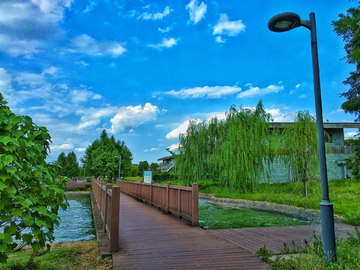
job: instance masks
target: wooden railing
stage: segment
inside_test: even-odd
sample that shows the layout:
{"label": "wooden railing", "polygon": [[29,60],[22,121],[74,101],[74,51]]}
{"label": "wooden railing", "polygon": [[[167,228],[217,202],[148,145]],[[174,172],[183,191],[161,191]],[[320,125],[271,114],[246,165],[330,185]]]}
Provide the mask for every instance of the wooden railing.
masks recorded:
{"label": "wooden railing", "polygon": [[110,247],[110,252],[114,252],[118,251],[119,227],[120,198],[120,186],[114,187],[110,184],[106,184],[105,182],[94,179],[92,182],[92,189],[97,206],[100,212],[103,223],[103,230],[107,235],[109,239]]}
{"label": "wooden railing", "polygon": [[147,183],[118,180],[115,185],[120,186],[122,192],[144,201],[150,204],[158,207],[177,216],[191,221],[193,226],[199,226],[198,193],[198,184],[194,183],[191,187],[174,186],[169,182],[165,185],[151,183]]}

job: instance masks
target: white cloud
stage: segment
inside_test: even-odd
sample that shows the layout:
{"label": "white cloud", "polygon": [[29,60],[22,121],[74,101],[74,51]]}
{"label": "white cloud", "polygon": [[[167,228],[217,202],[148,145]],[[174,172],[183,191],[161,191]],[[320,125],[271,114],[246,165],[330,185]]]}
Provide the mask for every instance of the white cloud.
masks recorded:
{"label": "white cloud", "polygon": [[159,148],[150,148],[152,149],[147,149],[142,152],[151,152],[158,151],[161,149]]}
{"label": "white cloud", "polygon": [[165,16],[169,15],[172,11],[167,5],[164,10],[164,12],[160,13],[161,12],[153,13],[146,12],[142,14],[137,17],[138,19],[147,20],[162,20]]}
{"label": "white cloud", "polygon": [[[191,120],[186,120],[186,121],[181,124],[180,125],[180,126],[173,130],[169,133],[166,136],[167,139],[178,139],[180,134],[185,134],[188,128],[189,124]],[[193,120],[191,121],[195,121],[195,123],[198,123],[203,122],[199,119],[195,119],[197,120]]]}
{"label": "white cloud", "polygon": [[172,24],[168,26],[164,29],[160,28],[158,28],[158,32],[159,31],[162,33],[166,33],[172,30],[174,26],[176,23],[172,23]]}
{"label": "white cloud", "polygon": [[113,57],[117,57],[121,55],[126,52],[126,48],[123,47],[119,42],[113,41],[98,41],[86,34],[82,34],[72,39],[73,49],[70,49],[70,52],[77,53],[82,53],[95,56],[112,55]]}
{"label": "white cloud", "polygon": [[140,105],[136,106],[132,106],[124,107],[119,108],[116,114],[110,121],[112,125],[110,132],[115,134],[122,131],[126,128],[134,128],[148,121],[155,120],[157,115],[159,111],[158,107],[153,105],[150,103],[146,103],[144,107]]}
{"label": "white cloud", "polygon": [[30,1],[16,0],[10,1],[0,1],[0,26],[1,30],[0,41],[0,50],[12,56],[21,56],[30,57],[34,54],[41,52],[46,45],[47,42],[57,39],[63,34],[59,24],[63,20],[64,16],[65,10],[71,6],[72,1],[66,0],[32,0]]}
{"label": "white cloud", "polygon": [[80,115],[84,115],[81,117],[81,121],[77,129],[80,130],[84,129],[89,127],[96,126],[101,123],[101,118],[116,114],[117,110],[118,112],[118,107],[108,106],[109,107],[99,108],[87,108],[77,109],[76,114]]}
{"label": "white cloud", "polygon": [[181,144],[179,143],[175,144],[173,144],[169,147],[166,149],[172,151],[177,151],[181,146]]}
{"label": "white cloud", "polygon": [[174,46],[178,44],[177,43],[178,39],[170,38],[171,39],[163,38],[161,43],[157,44],[150,44],[147,46],[161,50],[164,48],[169,48]]}
{"label": "white cloud", "polygon": [[0,68],[0,92],[3,95],[4,99],[12,105],[16,105],[17,101],[17,96],[16,98],[15,92],[11,84],[12,79],[11,75],[7,73],[7,72],[4,68]]}
{"label": "white cloud", "polygon": [[213,35],[218,35],[237,36],[241,31],[245,31],[245,27],[246,27],[242,22],[242,20],[234,21],[229,21],[228,16],[225,14],[221,14],[218,23],[214,26]]}
{"label": "white cloud", "polygon": [[298,84],[295,86],[297,90],[298,89],[299,89],[301,85],[302,84]]}
{"label": "white cloud", "polygon": [[95,94],[91,91],[83,90],[72,90],[69,95],[70,97],[72,102],[75,103],[85,102],[89,100],[90,98],[94,99],[98,99],[101,98],[101,95]]}
{"label": "white cloud", "polygon": [[306,98],[306,95],[302,95],[300,96],[298,97],[300,98]]}
{"label": "white cloud", "polygon": [[74,148],[74,145],[71,143],[67,144],[58,145],[50,146],[50,149],[53,150],[69,150]]}
{"label": "white cloud", "polygon": [[276,93],[284,89],[284,86],[270,85],[268,87],[264,88],[262,88],[250,86],[248,90],[245,91],[238,94],[237,97],[238,98],[249,97],[262,96],[271,93]]}
{"label": "white cloud", "polygon": [[97,4],[95,1],[90,1],[90,3],[89,4],[83,12],[86,13],[87,13],[93,10],[94,8]]}
{"label": "white cloud", "polygon": [[75,63],[84,67],[88,66],[89,64],[84,61],[77,61],[79,62],[75,62]]}
{"label": "white cloud", "polygon": [[228,95],[233,95],[231,94],[239,93],[242,89],[236,86],[214,86],[212,87],[206,86],[202,87],[198,87],[186,89],[182,89],[178,91],[173,90],[164,93],[170,95],[180,98],[199,98],[203,97],[212,98],[218,99]]}
{"label": "white cloud", "polygon": [[215,39],[216,42],[219,43],[224,43],[227,41],[220,36],[217,36]]}
{"label": "white cloud", "polygon": [[359,134],[358,132],[346,132],[344,135],[345,139],[354,139],[358,138]]}
{"label": "white cloud", "polygon": [[195,24],[196,24],[203,18],[204,18],[207,8],[207,5],[202,2],[199,6],[197,0],[192,0],[190,3],[185,6],[185,8],[189,10],[190,20]]}
{"label": "white cloud", "polygon": [[86,150],[86,148],[76,148],[74,149],[78,152],[85,152]]}

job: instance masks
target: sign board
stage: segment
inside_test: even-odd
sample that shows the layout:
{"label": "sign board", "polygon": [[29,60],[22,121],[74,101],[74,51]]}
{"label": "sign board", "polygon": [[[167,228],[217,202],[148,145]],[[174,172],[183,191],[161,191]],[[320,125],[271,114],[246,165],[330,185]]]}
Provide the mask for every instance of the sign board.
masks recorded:
{"label": "sign board", "polygon": [[152,181],[152,171],[145,171],[144,169],[143,174],[143,182],[146,183],[151,183]]}

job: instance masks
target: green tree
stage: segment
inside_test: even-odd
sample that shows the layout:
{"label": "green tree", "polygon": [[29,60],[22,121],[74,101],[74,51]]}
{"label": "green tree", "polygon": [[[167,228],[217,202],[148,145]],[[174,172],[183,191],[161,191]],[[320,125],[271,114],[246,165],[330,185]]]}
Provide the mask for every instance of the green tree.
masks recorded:
{"label": "green tree", "polygon": [[133,177],[138,176],[138,167],[133,165],[132,164],[131,171],[128,176],[129,176]]}
{"label": "green tree", "polygon": [[109,176],[109,181],[111,181],[114,176],[117,177],[118,173],[119,159],[115,156],[121,156],[121,176],[129,175],[131,171],[132,161],[132,154],[128,147],[126,146],[124,141],[118,140],[116,141],[114,137],[109,138],[107,133],[104,129],[99,137],[101,138],[96,140],[86,149],[85,154],[81,160],[88,173],[97,176],[102,176],[104,179],[106,175]]}
{"label": "green tree", "polygon": [[79,166],[75,152],[71,152],[66,156],[64,152],[62,152],[58,157],[57,161],[57,165],[61,166],[60,167],[58,171],[58,175],[65,176],[70,178],[79,176],[80,171]]}
{"label": "green tree", "polygon": [[65,172],[64,176],[65,175],[71,178],[73,177],[77,177],[79,174],[80,169],[79,168],[79,164],[78,164],[76,155],[73,151],[69,153],[68,154],[66,158]]}
{"label": "green tree", "polygon": [[58,157],[57,161],[57,165],[59,165],[58,175],[65,176],[66,176],[65,174],[66,160],[66,156],[64,152],[62,152]]}
{"label": "green tree", "polygon": [[140,161],[138,168],[138,175],[141,176],[143,175],[143,171],[146,170],[150,169],[149,168],[149,165],[147,161]]}
{"label": "green tree", "polygon": [[355,65],[355,71],[350,72],[350,75],[343,83],[349,87],[348,91],[339,95],[348,99],[340,106],[344,111],[355,115],[358,122],[360,119],[360,5],[356,8],[351,7],[347,11],[347,15],[339,14],[339,19],[336,21],[332,21],[332,24],[337,35],[342,38],[345,43],[344,47],[346,55],[343,59],[349,64]]}
{"label": "green tree", "polygon": [[260,99],[255,109],[231,106],[229,111],[226,115],[226,120],[220,121],[216,118],[198,123],[194,121],[190,121],[186,134],[180,135],[180,149],[179,153],[176,157],[176,166],[179,177],[185,185],[189,185],[194,182],[205,181],[209,178],[213,183],[241,192],[253,191],[254,185],[263,174],[267,180],[270,175],[270,166],[275,157],[269,130],[269,126],[270,114],[266,113]]}
{"label": "green tree", "polygon": [[159,170],[159,164],[157,163],[151,163],[150,168],[153,172],[154,171]]}
{"label": "green tree", "polygon": [[309,111],[300,111],[295,114],[294,124],[286,125],[281,137],[283,142],[280,147],[281,158],[292,170],[294,176],[304,184],[304,193],[307,197],[307,181],[314,178],[318,172],[319,168],[318,139],[317,134],[316,119],[311,115]]}
{"label": "green tree", "polygon": [[53,234],[54,228],[59,225],[58,211],[60,206],[65,210],[67,206],[66,200],[64,195],[66,180],[57,178],[57,168],[53,165],[49,165],[45,162],[51,138],[46,128],[36,125],[29,116],[17,116],[10,109],[0,92],[0,225],[3,229],[0,233],[0,263],[6,262],[7,254],[13,252],[22,247],[22,243],[31,245],[35,253],[40,249],[44,248],[46,242],[54,240]]}

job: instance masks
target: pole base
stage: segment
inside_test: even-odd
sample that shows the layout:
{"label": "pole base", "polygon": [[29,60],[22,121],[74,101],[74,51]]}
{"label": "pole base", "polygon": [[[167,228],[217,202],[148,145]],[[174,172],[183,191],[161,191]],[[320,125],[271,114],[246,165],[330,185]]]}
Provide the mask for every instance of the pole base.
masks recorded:
{"label": "pole base", "polygon": [[320,203],[321,217],[322,232],[323,244],[324,258],[329,261],[331,262],[335,262],[337,260],[336,256],[336,252],[335,233],[334,223],[333,204],[328,200],[324,200]]}

